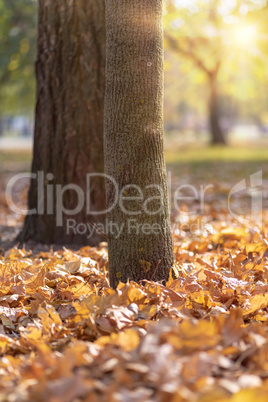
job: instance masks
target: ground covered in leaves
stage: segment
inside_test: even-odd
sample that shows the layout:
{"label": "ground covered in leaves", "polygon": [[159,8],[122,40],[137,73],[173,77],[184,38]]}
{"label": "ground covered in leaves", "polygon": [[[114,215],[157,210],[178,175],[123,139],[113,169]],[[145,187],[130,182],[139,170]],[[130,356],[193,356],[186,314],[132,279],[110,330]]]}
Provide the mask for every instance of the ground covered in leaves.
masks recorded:
{"label": "ground covered in leaves", "polygon": [[245,227],[223,227],[218,223],[217,230],[204,234],[197,240],[175,237],[176,266],[167,286],[152,282],[120,284],[115,292],[110,288],[107,277],[107,250],[104,243],[100,248],[83,248],[76,252],[65,249],[61,251],[38,252],[21,250],[15,247],[5,252],[0,259],[0,379],[0,400],[23,401],[146,401],[266,401],[268,388],[268,282],[268,245],[261,232],[249,230]]}
{"label": "ground covered in leaves", "polygon": [[[254,220],[240,214],[238,219],[232,218],[226,206],[226,199],[230,186],[222,178],[207,195],[204,211],[194,200],[188,205],[182,205],[179,216],[173,215],[176,262],[167,285],[151,282],[120,284],[115,292],[109,287],[107,246],[104,242],[99,248],[86,247],[76,251],[65,248],[61,250],[42,250],[39,246],[22,248],[1,246],[0,255],[0,401],[27,401],[62,402],[83,401],[140,402],[227,401],[238,402],[267,401],[268,385],[268,246],[267,238],[268,219],[264,210],[261,226],[256,226]],[[3,228],[14,226],[22,219],[11,215],[2,201],[0,220]],[[234,210],[250,200],[243,195],[234,199]],[[3,237],[8,239],[8,233],[3,230]],[[202,180],[203,173],[198,171]]]}

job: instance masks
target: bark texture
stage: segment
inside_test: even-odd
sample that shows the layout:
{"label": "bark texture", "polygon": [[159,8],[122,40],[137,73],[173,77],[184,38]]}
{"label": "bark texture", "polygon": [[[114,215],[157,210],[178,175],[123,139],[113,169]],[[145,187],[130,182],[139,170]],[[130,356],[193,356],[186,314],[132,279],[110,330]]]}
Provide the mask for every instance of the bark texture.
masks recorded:
{"label": "bark texture", "polygon": [[211,134],[211,141],[212,145],[216,145],[219,144],[225,145],[226,141],[225,136],[220,124],[219,100],[218,98],[217,87],[217,74],[210,74],[209,79],[210,88],[209,109],[209,119]]}
{"label": "bark texture", "polygon": [[[86,173],[98,172],[103,173],[103,124],[105,73],[105,0],[39,0],[39,9],[38,59],[36,65],[37,87],[37,98],[32,173],[44,172],[44,183],[45,198],[38,198],[38,189],[37,180],[32,180],[29,193],[29,210],[39,207],[41,213],[27,216],[19,240],[24,241],[31,239],[44,243],[66,244],[75,243],[80,244],[97,243],[102,237],[96,234],[91,239],[87,239],[88,233],[80,234],[71,229],[67,234],[67,219],[73,219],[78,223],[87,223],[92,224],[99,221],[103,216],[95,217],[87,214],[85,205],[74,217],[64,213],[63,224],[58,227],[56,221],[56,210],[59,205],[55,192],[55,185],[77,184],[86,193]],[[103,180],[97,178],[92,184],[90,191],[91,210],[105,210],[105,192]],[[74,190],[64,194],[64,208],[71,210],[77,206],[77,196]],[[46,195],[49,185],[54,187],[54,195],[49,202]]]}
{"label": "bark texture", "polygon": [[[137,281],[145,279],[159,281],[167,279],[174,260],[173,242],[171,233],[163,143],[163,39],[162,16],[162,0],[122,0],[118,2],[106,0],[107,57],[106,80],[104,152],[105,158],[105,172],[116,181],[121,196],[115,207],[108,213],[109,265],[111,286],[115,287],[119,281],[133,280]],[[107,179],[106,188],[107,207],[112,207],[116,194],[115,185]],[[144,196],[144,201],[138,189],[140,188]],[[126,200],[121,197],[137,197]],[[159,191],[154,186],[161,188],[161,196]],[[155,196],[153,200],[148,199]]]}

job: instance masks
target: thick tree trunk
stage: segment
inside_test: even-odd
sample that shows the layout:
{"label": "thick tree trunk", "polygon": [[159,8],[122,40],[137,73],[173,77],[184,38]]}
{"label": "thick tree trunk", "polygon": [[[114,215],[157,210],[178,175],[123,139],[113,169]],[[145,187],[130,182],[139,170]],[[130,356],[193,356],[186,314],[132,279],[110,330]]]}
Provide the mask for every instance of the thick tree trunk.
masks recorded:
{"label": "thick tree trunk", "polygon": [[219,144],[225,145],[226,141],[225,136],[220,124],[219,102],[217,90],[217,77],[212,74],[209,78],[210,87],[209,110],[209,119],[211,134],[211,144],[214,145],[221,145]]}
{"label": "thick tree trunk", "polygon": [[[97,243],[102,237],[96,233],[88,240],[89,228],[85,233],[86,224],[92,225],[104,217],[87,214],[86,201],[76,214],[64,213],[62,224],[60,220],[61,197],[59,188],[56,194],[56,185],[64,186],[72,184],[79,186],[86,197],[86,175],[93,172],[103,173],[103,121],[105,70],[105,0],[39,0],[39,8],[38,58],[36,63],[37,85],[37,97],[33,163],[32,164],[32,173],[42,172],[44,178],[39,174],[39,181],[32,178],[29,194],[29,210],[38,209],[39,213],[27,215],[23,230],[19,237],[22,242],[33,238],[36,242],[66,244],[75,243],[80,244]],[[105,210],[105,193],[103,181],[99,178],[91,181],[90,192],[90,210]],[[76,190],[65,191],[63,198],[64,208],[72,211],[78,204]],[[54,195],[50,195],[53,187]],[[76,224],[81,224],[78,230]],[[70,226],[70,219],[74,220]]]}
{"label": "thick tree trunk", "polygon": [[[106,0],[107,52],[104,153],[105,157],[105,172],[115,180],[115,184],[107,179],[106,186],[107,205],[111,210],[108,215],[109,265],[111,286],[115,287],[119,281],[133,280],[137,281],[145,279],[158,281],[167,279],[174,260],[173,243],[171,233],[163,143],[163,40],[162,17],[162,0],[121,0],[117,2]],[[116,186],[120,194],[117,204],[113,207],[116,196]]]}

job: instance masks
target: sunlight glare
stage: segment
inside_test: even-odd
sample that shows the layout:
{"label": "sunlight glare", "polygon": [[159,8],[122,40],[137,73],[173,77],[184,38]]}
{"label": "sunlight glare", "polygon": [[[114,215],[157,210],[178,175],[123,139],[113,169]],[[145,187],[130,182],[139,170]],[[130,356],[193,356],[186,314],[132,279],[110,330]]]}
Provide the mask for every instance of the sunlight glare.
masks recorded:
{"label": "sunlight glare", "polygon": [[254,43],[257,36],[257,30],[255,26],[251,25],[243,26],[240,25],[235,28],[233,37],[234,43],[240,47],[246,47],[249,45]]}

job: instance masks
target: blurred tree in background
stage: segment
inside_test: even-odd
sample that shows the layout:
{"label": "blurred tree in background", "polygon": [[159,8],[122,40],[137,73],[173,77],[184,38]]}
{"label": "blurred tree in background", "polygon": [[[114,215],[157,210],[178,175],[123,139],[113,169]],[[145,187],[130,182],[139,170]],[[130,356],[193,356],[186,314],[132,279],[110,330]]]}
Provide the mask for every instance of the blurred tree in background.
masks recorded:
{"label": "blurred tree in background", "polygon": [[[253,137],[249,127],[253,127],[261,135],[268,135],[268,99],[267,40],[268,30],[267,26],[268,12],[266,0],[165,0],[165,19],[166,42],[165,52],[166,66],[165,119],[167,131],[174,129],[176,136],[183,136],[183,141],[187,141],[191,137],[199,141],[207,140],[209,130],[214,134],[210,142],[223,142],[232,137],[237,127],[242,127],[240,139]],[[33,118],[35,95],[35,78],[34,69],[36,54],[37,0],[0,0],[0,123],[2,117],[26,116]]]}
{"label": "blurred tree in background", "polygon": [[3,115],[21,115],[32,116],[34,110],[35,88],[35,77],[34,70],[36,54],[37,16],[37,2],[34,0],[0,0],[0,97],[0,120]]}
{"label": "blurred tree in background", "polygon": [[[178,56],[177,73],[177,80],[184,81],[184,95],[178,94],[177,98],[181,97],[184,102],[179,105],[186,111],[188,104],[197,105],[200,101],[207,104],[208,118],[211,135],[211,143],[216,144],[224,144],[226,140],[225,131],[229,129],[233,114],[238,114],[237,106],[239,102],[247,101],[251,115],[257,124],[262,126],[260,108],[260,89],[267,80],[265,51],[264,46],[267,30],[267,4],[265,0],[250,1],[240,0],[182,0],[167,0],[165,19],[167,58],[170,59],[169,52],[173,52]],[[186,94],[189,90],[186,85],[195,87],[188,100]],[[200,85],[204,86],[206,90],[202,92],[196,88]],[[255,103],[255,107],[252,107],[252,99]],[[175,64],[173,59],[173,73]],[[242,111],[240,103],[238,109]],[[234,105],[231,111],[230,105]],[[267,103],[262,101],[262,105]]]}

